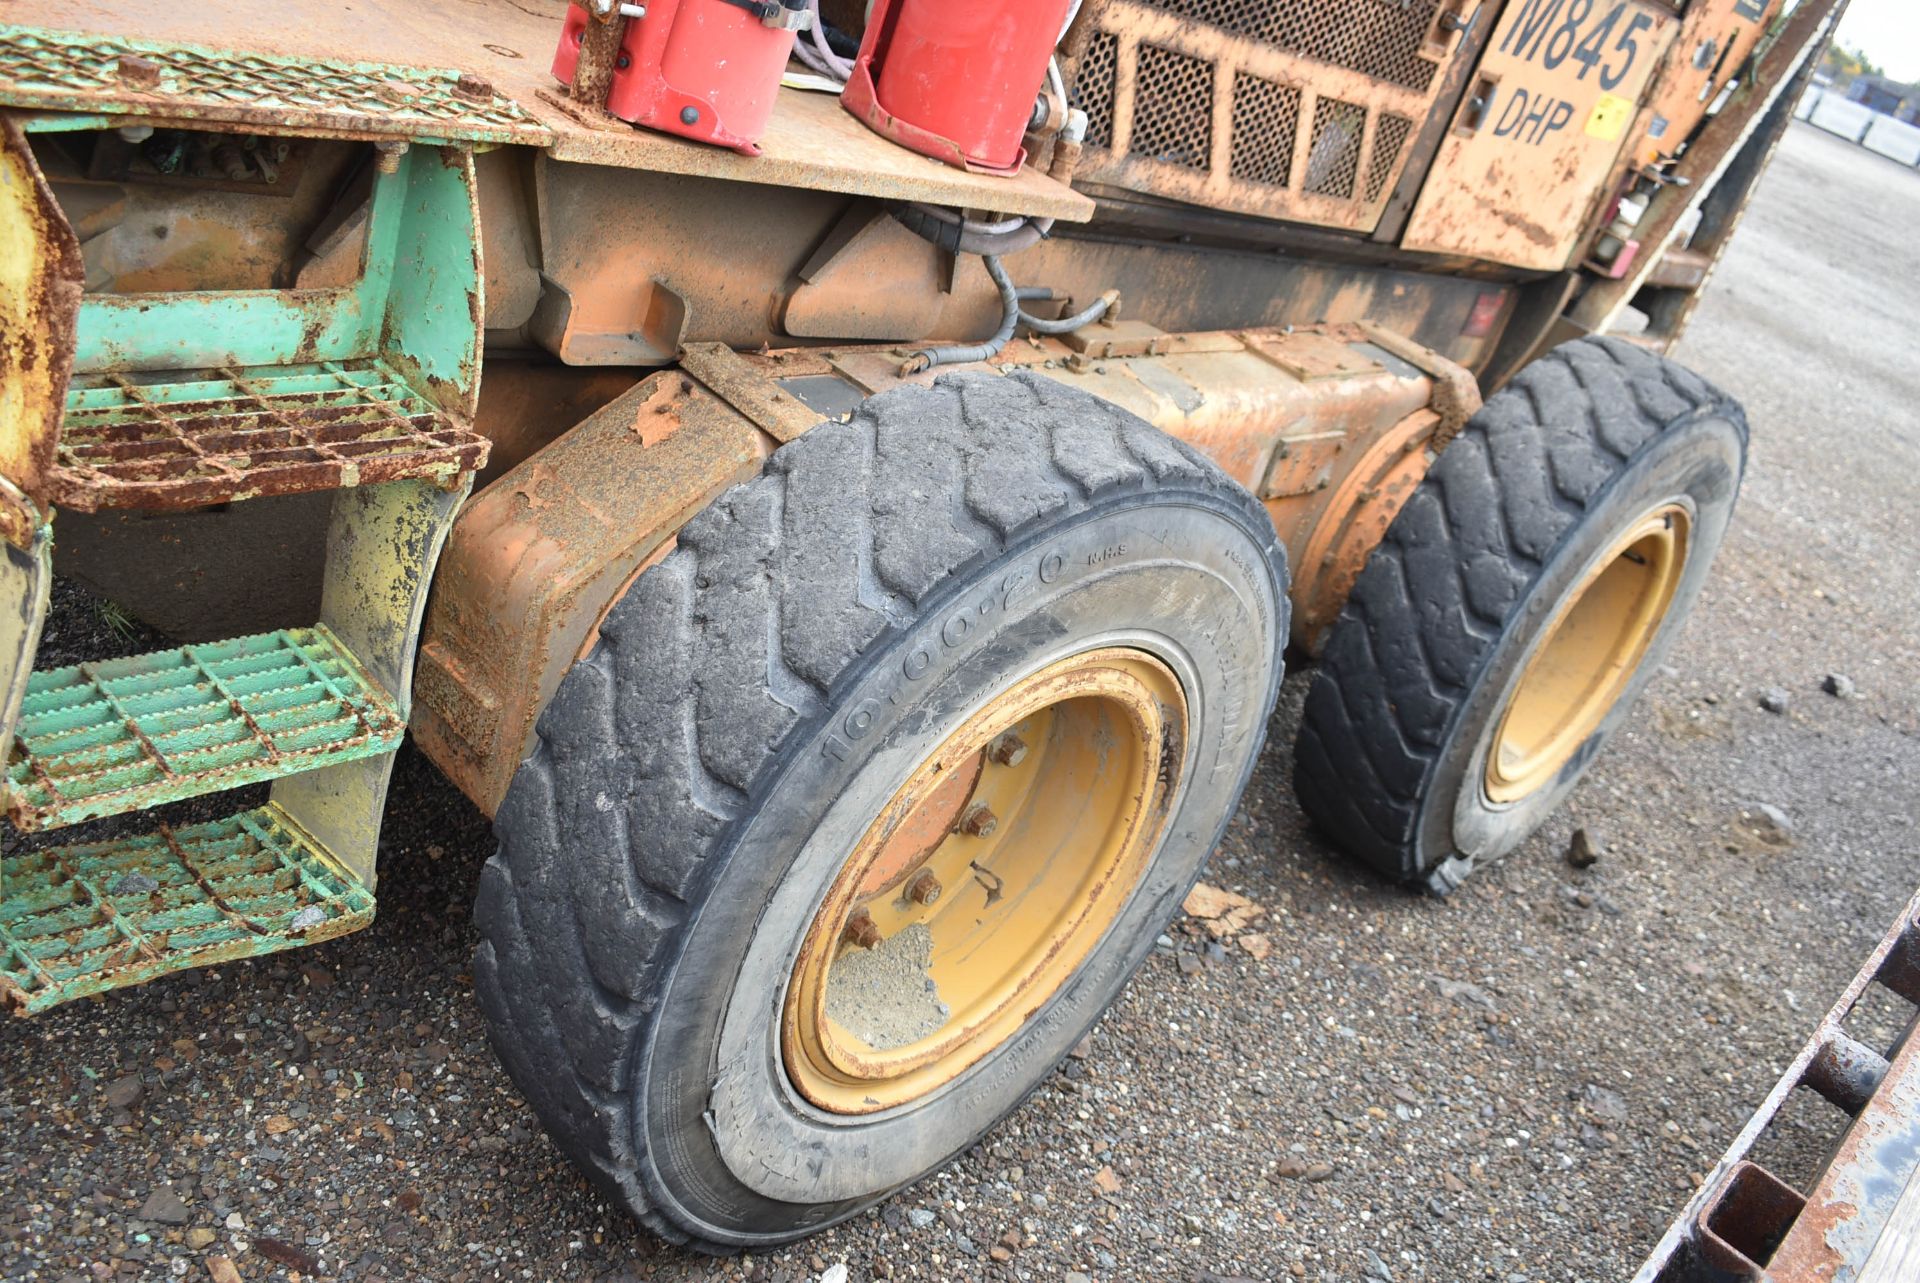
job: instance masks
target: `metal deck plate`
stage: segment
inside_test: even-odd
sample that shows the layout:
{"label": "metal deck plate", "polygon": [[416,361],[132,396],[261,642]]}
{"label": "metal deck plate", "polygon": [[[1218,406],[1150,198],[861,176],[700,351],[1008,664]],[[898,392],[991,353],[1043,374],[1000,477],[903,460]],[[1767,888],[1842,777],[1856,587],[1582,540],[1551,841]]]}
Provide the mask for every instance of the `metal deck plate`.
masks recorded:
{"label": "metal deck plate", "polygon": [[303,128],[436,140],[546,144],[553,134],[483,78],[458,72],[375,63],[306,59],[95,34],[0,24],[0,103],[14,107],[65,111],[126,113],[260,125],[274,129]]}
{"label": "metal deck plate", "polygon": [[0,1007],[22,1016],[95,993],[145,982],[170,972],[312,944],[368,926],[375,908],[373,895],[340,871],[270,805],[229,819],[125,840],[53,848],[6,859],[0,867]]}
{"label": "metal deck plate", "polygon": [[391,698],[372,682],[356,660],[327,628],[280,631],[112,661],[36,672],[30,680],[7,773],[9,817],[22,830],[46,829],[123,813],[388,752],[399,745],[405,724]]}
{"label": "metal deck plate", "polygon": [[77,510],[182,508],[255,497],[411,479],[451,478],[484,462],[487,440],[455,423],[377,360],[219,371],[219,377],[188,382],[140,384],[114,375],[80,375],[69,390],[64,426],[58,446],[51,495],[56,504]]}
{"label": "metal deck plate", "polygon": [[[1094,202],[1030,167],[1013,178],[967,173],[901,148],[855,121],[832,95],[783,89],[756,158],[642,128],[591,126],[539,97],[559,89],[550,69],[566,9],[565,0],[300,0],[278,0],[269,12],[251,0],[11,0],[4,12],[16,24],[40,29],[89,42],[115,44],[117,32],[135,32],[162,48],[245,49],[234,61],[355,68],[368,50],[435,68],[455,68],[483,79],[540,132],[515,139],[546,147],[559,160],[998,211],[1083,222],[1093,216]],[[72,97],[75,91],[36,87],[42,81],[0,65],[0,103],[49,107],[57,101],[88,102],[91,110],[140,113],[164,119],[178,115],[164,98],[115,88]],[[245,119],[264,132],[299,132],[309,127],[299,116],[250,110]],[[419,136],[478,137],[428,120]],[[448,94],[453,72],[404,68],[402,74],[427,74]],[[396,132],[392,119],[368,119],[379,132]],[[332,123],[345,116],[315,117]]]}

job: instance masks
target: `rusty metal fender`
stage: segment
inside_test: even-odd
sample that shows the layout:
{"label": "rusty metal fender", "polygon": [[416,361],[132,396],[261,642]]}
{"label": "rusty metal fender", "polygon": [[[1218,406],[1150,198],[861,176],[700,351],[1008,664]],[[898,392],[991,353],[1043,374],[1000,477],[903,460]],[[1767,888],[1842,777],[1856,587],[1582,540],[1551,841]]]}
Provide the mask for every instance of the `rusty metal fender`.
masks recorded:
{"label": "rusty metal fender", "polygon": [[676,532],[723,490],[754,475],[778,442],[688,373],[670,370],[647,378],[488,486],[460,514],[444,554],[422,638],[411,727],[422,750],[485,812],[492,814],[532,740],[535,723],[567,670],[591,647],[601,618],[643,569],[670,551]]}
{"label": "rusty metal fender", "polygon": [[24,551],[33,545],[45,509],[74,349],[74,335],[83,289],[84,271],[78,242],[31,153],[24,130],[13,116],[0,116],[0,480],[0,536]]}

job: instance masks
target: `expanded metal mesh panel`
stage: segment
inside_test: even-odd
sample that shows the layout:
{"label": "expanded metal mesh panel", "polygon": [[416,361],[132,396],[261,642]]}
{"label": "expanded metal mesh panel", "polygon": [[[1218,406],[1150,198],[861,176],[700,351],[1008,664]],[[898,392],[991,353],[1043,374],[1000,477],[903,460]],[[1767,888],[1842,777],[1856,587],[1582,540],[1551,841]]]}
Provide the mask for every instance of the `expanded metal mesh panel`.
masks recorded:
{"label": "expanded metal mesh panel", "polygon": [[1432,82],[1438,64],[1419,56],[1441,0],[1259,0],[1162,0],[1153,7],[1182,18],[1206,23],[1243,38],[1345,68],[1415,90],[1426,90]]}
{"label": "expanded metal mesh panel", "polygon": [[1231,176],[1236,180],[1284,188],[1290,180],[1301,105],[1301,90],[1242,73],[1235,76],[1232,119]]}
{"label": "expanded metal mesh panel", "polygon": [[1204,171],[1210,166],[1213,110],[1212,68],[1207,62],[1153,46],[1142,46],[1138,52],[1138,91],[1130,152],[1159,162]]}
{"label": "expanded metal mesh panel", "polygon": [[1080,174],[1089,184],[1268,217],[1370,231],[1408,158],[1417,123],[1431,111],[1450,49],[1435,23],[1441,0],[1111,0],[1101,9],[1075,69],[1073,99],[1089,115],[1088,150]]}
{"label": "expanded metal mesh panel", "polygon": [[1367,201],[1371,203],[1379,201],[1384,193],[1388,179],[1414,128],[1414,121],[1384,114],[1377,124],[1378,134],[1373,160],[1368,177]]}

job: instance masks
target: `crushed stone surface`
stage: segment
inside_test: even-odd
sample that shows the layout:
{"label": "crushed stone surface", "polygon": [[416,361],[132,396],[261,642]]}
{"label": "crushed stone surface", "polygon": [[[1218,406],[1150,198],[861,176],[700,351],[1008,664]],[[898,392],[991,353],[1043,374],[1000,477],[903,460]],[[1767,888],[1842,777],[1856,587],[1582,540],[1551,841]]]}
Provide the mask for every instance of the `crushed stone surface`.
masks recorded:
{"label": "crushed stone surface", "polygon": [[930,973],[934,938],[925,923],[915,923],[880,942],[874,949],[845,949],[829,971],[825,1009],[828,1017],[876,1050],[886,1051],[909,1045],[938,1031],[950,1014]]}

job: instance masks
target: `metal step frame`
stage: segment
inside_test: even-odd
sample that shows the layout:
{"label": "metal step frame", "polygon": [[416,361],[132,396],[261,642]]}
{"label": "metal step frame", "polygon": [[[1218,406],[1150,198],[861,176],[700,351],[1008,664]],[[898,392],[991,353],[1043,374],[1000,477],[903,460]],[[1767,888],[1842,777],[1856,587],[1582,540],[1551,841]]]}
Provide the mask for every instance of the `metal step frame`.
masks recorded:
{"label": "metal step frame", "polygon": [[[34,371],[33,396],[0,407],[0,532],[0,745],[7,816],[21,830],[51,829],[271,780],[268,804],[212,824],[28,851],[0,860],[0,1007],[22,1014],[183,969],[303,945],[365,927],[373,918],[379,832],[392,765],[409,715],[414,656],[433,567],[489,444],[472,430],[480,365],[481,275],[472,153],[464,147],[381,143],[359,280],[339,288],[70,297],[79,261],[26,142],[26,130],[61,123],[0,116],[0,163],[26,184],[34,213],[20,246],[0,246],[0,314],[30,328],[35,350],[72,353],[71,370]],[[171,511],[317,489],[333,492],[320,614],[313,626],[38,672],[32,670],[47,607],[57,508]]]}

